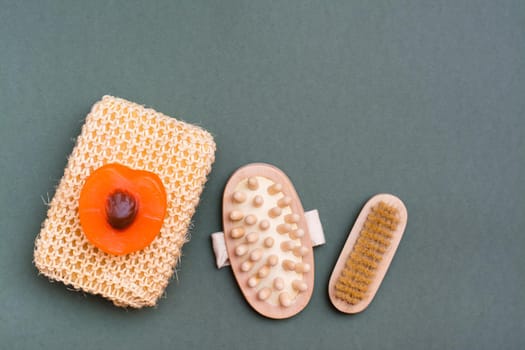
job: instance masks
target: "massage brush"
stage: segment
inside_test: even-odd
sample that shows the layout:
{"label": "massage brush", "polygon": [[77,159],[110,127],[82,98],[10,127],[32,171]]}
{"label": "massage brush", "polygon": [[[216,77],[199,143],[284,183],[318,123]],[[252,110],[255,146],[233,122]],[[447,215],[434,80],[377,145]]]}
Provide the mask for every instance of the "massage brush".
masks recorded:
{"label": "massage brush", "polygon": [[225,188],[223,198],[223,218],[224,238],[229,259],[237,282],[246,300],[259,313],[270,318],[279,319],[291,317],[301,311],[308,303],[312,294],[314,282],[314,258],[308,223],[300,200],[291,182],[283,172],[272,165],[256,163],[239,168],[230,178]]}
{"label": "massage brush", "polygon": [[357,313],[363,311],[371,302],[378,290],[392,260],[403,235],[407,222],[407,211],[405,206],[399,198],[389,194],[380,194],[371,198],[365,205],[358,217],[345,243],[331,276],[329,283],[329,296],[332,303],[339,311],[346,313]]}

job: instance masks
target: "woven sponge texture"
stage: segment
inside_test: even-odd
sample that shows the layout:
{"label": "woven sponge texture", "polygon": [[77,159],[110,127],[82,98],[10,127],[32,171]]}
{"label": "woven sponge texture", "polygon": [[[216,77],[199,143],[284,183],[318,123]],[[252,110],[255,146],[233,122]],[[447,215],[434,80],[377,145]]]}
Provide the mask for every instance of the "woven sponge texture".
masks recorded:
{"label": "woven sponge texture", "polygon": [[[115,305],[139,308],[155,305],[167,285],[181,254],[181,248],[187,240],[188,227],[214,159],[215,144],[211,135],[203,129],[177,120],[137,104],[119,98],[105,96],[94,105],[86,120],[58,187],[49,207],[47,217],[35,242],[34,261],[40,272],[50,278],[90,293],[99,294],[113,301]],[[118,163],[136,169],[145,170],[156,173],[163,182],[168,198],[167,214],[160,232],[151,244],[144,249],[124,256],[115,256],[104,253],[88,242],[81,228],[78,213],[78,202],[82,186],[92,171],[107,163]]]}

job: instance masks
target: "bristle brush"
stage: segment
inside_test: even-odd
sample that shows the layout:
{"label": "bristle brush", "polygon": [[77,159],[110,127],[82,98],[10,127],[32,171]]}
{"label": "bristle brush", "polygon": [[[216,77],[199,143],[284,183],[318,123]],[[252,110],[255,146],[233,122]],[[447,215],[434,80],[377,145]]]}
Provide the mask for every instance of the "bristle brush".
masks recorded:
{"label": "bristle brush", "polygon": [[339,257],[332,273],[329,284],[329,296],[332,303],[339,311],[346,313],[357,313],[363,311],[370,303],[374,297],[387,271],[403,235],[407,222],[407,211],[405,206],[399,198],[389,194],[380,194],[371,198],[365,205],[359,215],[351,231]]}

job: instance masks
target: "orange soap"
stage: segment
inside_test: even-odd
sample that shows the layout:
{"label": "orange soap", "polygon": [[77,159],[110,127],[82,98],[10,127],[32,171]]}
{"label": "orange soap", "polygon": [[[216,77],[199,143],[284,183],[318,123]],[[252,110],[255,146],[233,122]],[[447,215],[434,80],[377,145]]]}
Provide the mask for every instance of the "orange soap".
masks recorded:
{"label": "orange soap", "polygon": [[166,192],[161,180],[155,173],[141,170],[134,170],[130,168],[116,163],[112,163],[103,166],[94,171],[87,179],[80,193],[79,206],[79,217],[82,228],[88,240],[97,247],[107,253],[117,255],[128,254],[144,248],[151,243],[160,231],[166,212],[167,203],[166,198]]}

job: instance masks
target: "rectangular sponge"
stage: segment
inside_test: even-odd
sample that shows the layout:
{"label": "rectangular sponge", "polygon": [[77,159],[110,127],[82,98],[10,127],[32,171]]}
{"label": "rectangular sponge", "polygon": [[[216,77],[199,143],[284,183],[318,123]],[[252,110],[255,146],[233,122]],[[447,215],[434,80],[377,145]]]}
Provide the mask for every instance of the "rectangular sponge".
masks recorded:
{"label": "rectangular sponge", "polygon": [[[180,257],[182,245],[188,240],[187,231],[214,159],[215,144],[211,135],[203,129],[177,120],[132,102],[110,96],[105,96],[94,105],[89,113],[55,194],[49,206],[47,217],[35,242],[34,261],[39,271],[48,277],[89,293],[98,294],[113,301],[116,306],[139,308],[145,306],[154,306],[166,287]],[[167,213],[160,232],[150,245],[144,249],[127,255],[117,256],[106,254],[88,242],[80,226],[78,211],[78,202],[81,189],[86,179],[92,171],[108,163],[119,163],[128,167],[156,173],[162,181],[167,193]]]}

